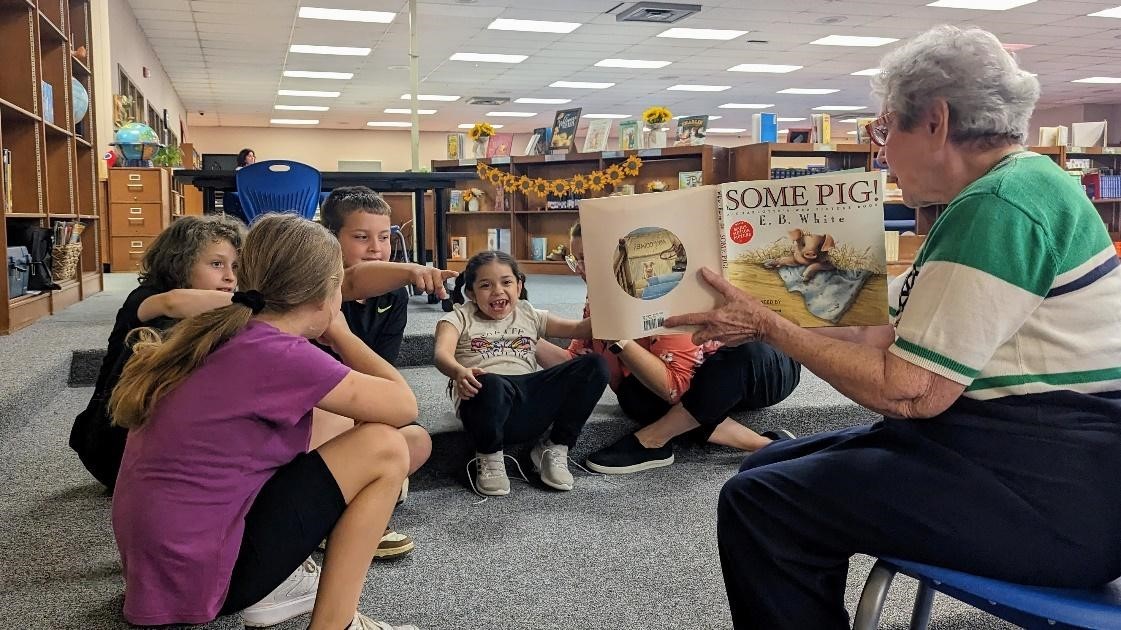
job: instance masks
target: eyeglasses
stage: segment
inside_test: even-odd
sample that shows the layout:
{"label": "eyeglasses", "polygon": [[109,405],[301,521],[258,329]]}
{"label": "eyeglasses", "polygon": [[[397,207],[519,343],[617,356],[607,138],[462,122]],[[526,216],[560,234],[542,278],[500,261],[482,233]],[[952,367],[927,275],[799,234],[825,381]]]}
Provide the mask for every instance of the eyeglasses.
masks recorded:
{"label": "eyeglasses", "polygon": [[865,131],[872,143],[878,146],[885,146],[890,129],[889,124],[894,118],[894,112],[889,112],[882,115],[871,122],[865,125]]}
{"label": "eyeglasses", "polygon": [[584,260],[578,259],[570,254],[565,256],[565,261],[572,272],[576,273],[580,273],[584,268]]}

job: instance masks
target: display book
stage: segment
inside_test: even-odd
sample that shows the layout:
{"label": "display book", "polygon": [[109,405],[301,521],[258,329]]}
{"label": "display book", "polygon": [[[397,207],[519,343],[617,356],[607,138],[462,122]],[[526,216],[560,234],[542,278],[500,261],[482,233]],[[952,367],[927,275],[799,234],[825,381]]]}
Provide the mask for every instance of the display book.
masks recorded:
{"label": "display book", "polygon": [[888,322],[885,240],[883,234],[883,173],[856,170],[780,180],[743,181],[651,194],[585,199],[579,208],[594,336],[607,339],[634,339],[652,335],[689,332],[683,328],[666,329],[663,321],[670,316],[710,310],[720,304],[720,294],[698,276],[702,266],[721,272],[726,279],[790,321],[804,327],[883,325]]}

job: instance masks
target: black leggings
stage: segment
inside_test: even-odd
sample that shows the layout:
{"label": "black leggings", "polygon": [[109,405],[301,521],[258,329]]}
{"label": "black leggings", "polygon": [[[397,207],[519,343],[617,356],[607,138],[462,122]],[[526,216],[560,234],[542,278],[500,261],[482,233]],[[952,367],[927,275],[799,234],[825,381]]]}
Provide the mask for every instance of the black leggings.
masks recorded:
{"label": "black leggings", "polygon": [[[800,379],[800,365],[768,344],[757,342],[734,347],[723,347],[704,361],[697,369],[689,389],[681,398],[681,404],[702,425],[688,434],[699,441],[706,441],[714,430],[731,412],[765,408],[782,401],[794,390]],[[658,420],[667,413],[672,405],[653,393],[632,374],[622,380],[616,393],[624,414],[645,426]]]}
{"label": "black leggings", "polygon": [[609,375],[605,360],[596,353],[582,356],[545,370],[523,375],[510,376],[487,373],[478,378],[483,387],[475,396],[460,403],[459,414],[477,452],[490,454],[502,450],[504,446],[528,442],[542,435],[552,425],[550,440],[573,448],[586,422],[607,386]]}

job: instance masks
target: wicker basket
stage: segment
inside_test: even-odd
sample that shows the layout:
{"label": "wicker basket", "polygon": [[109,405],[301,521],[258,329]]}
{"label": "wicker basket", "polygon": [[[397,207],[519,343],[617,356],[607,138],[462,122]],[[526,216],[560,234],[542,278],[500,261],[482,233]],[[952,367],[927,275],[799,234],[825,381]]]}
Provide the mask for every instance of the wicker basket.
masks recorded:
{"label": "wicker basket", "polygon": [[72,279],[76,276],[79,263],[81,257],[82,247],[82,243],[74,243],[72,244],[60,245],[52,247],[52,275],[55,282],[67,281]]}

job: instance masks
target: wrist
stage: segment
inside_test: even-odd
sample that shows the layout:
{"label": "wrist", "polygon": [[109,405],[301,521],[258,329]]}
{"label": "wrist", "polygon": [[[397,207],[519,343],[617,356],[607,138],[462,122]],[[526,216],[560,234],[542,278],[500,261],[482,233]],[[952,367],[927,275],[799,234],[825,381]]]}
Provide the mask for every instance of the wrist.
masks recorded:
{"label": "wrist", "polygon": [[632,340],[627,340],[619,340],[609,345],[609,349],[612,353],[617,354],[621,354],[625,350],[626,346],[630,344]]}

